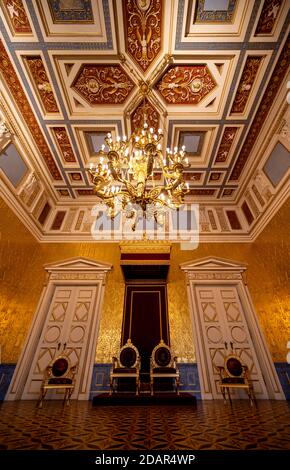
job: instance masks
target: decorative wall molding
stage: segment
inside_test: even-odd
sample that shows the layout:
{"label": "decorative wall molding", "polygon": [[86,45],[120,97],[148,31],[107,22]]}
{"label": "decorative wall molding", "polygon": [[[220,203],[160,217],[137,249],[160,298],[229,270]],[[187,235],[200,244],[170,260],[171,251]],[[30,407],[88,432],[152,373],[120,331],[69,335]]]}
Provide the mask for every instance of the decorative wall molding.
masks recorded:
{"label": "decorative wall molding", "polygon": [[172,244],[165,241],[160,240],[153,240],[149,242],[149,244],[147,240],[145,241],[123,241],[119,243],[121,254],[130,253],[136,254],[141,253],[159,253],[170,254]]}

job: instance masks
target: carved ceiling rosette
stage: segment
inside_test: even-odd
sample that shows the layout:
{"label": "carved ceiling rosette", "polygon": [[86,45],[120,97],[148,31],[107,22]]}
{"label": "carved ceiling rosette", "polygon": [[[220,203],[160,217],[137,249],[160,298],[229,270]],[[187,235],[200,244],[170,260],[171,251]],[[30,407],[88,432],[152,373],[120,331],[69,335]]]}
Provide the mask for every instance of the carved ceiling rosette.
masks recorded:
{"label": "carved ceiling rosette", "polygon": [[160,52],[161,48],[161,22],[162,0],[126,0],[123,2],[124,10],[124,16],[126,44],[126,51],[131,56],[141,69],[145,72]]}

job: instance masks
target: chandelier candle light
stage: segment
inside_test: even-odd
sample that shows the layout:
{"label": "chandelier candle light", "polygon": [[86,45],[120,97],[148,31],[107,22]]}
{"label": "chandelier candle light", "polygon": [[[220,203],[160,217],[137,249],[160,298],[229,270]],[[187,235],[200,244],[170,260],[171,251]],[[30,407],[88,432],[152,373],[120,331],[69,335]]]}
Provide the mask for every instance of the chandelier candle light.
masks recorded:
{"label": "chandelier candle light", "polygon": [[[145,121],[143,128],[135,131],[128,140],[127,136],[119,137],[114,142],[111,133],[108,133],[99,153],[99,163],[95,164],[91,163],[88,171],[91,174],[95,193],[107,206],[107,213],[109,217],[114,218],[120,210],[125,211],[127,218],[134,219],[133,230],[135,230],[137,221],[140,215],[147,218],[154,216],[157,223],[162,224],[162,214],[165,208],[178,209],[184,202],[184,197],[189,191],[188,183],[185,183],[183,174],[184,168],[189,166],[184,145],[180,151],[176,146],[173,151],[167,148],[165,158],[161,150],[161,141],[164,134],[160,128],[156,134]],[[163,173],[164,185],[156,185],[154,179],[154,171]],[[105,152],[106,145],[109,151]]]}

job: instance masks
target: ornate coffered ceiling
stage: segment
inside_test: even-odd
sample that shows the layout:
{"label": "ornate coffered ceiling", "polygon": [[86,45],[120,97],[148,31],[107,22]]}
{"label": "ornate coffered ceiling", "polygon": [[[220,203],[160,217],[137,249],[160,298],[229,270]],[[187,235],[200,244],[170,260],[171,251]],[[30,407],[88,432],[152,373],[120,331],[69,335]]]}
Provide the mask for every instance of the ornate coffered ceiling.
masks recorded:
{"label": "ornate coffered ceiling", "polygon": [[[162,127],[165,132],[164,147],[186,145],[191,166],[185,175],[190,187],[187,203],[200,203],[200,241],[252,241],[283,203],[289,194],[290,140],[289,107],[286,99],[290,57],[289,22],[289,0],[3,0],[0,4],[0,72],[1,78],[0,109],[2,124],[0,128],[0,187],[2,196],[39,240],[48,241],[90,240],[93,220],[91,209],[96,201],[87,171],[90,162],[95,162],[106,133],[128,135],[142,120],[145,113],[152,128]],[[160,181],[162,175],[156,171],[154,179]]]}

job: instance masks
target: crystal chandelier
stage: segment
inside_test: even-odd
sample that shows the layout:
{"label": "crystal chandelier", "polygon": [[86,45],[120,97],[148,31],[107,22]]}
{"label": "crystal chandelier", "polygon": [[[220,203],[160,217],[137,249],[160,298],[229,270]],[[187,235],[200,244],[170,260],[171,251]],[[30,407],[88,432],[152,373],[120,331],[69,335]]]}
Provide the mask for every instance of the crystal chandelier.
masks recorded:
{"label": "crystal chandelier", "polygon": [[[139,218],[144,217],[148,219],[153,216],[157,223],[163,224],[164,208],[177,209],[184,203],[184,197],[189,191],[188,185],[184,180],[183,172],[185,167],[189,166],[184,146],[179,150],[176,146],[173,151],[167,148],[165,157],[161,152],[161,143],[163,133],[160,128],[157,133],[144,122],[143,129],[136,129],[130,138],[118,136],[115,142],[109,132],[99,153],[99,162],[95,164],[90,163],[89,173],[91,174],[95,193],[107,206],[107,215],[113,219],[121,210],[125,212],[127,218],[133,219],[132,227],[134,231]],[[164,179],[164,185],[156,184],[154,178],[154,172],[162,172]],[[104,152],[107,145],[108,152]]]}

